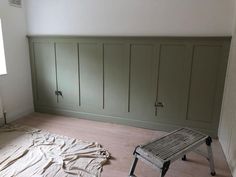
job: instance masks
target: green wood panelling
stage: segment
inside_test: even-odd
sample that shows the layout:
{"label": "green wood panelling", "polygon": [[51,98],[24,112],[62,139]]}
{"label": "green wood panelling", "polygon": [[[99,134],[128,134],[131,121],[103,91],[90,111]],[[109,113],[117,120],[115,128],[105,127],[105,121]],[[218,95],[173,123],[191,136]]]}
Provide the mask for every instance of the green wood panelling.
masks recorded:
{"label": "green wood panelling", "polygon": [[190,93],[189,99],[188,118],[190,120],[202,121],[207,122],[211,122],[213,114],[216,92],[218,73],[220,61],[222,54],[221,52],[223,47],[219,46],[214,46],[198,45],[194,47],[193,56],[192,74],[191,78]]}
{"label": "green wood panelling", "polygon": [[[172,121],[177,122],[181,120],[185,120],[187,115],[186,114],[188,98],[189,83],[191,67],[191,54],[188,49],[188,46],[181,44],[167,44],[161,45],[160,52],[159,71],[158,88],[158,92],[157,101],[163,103],[164,107],[159,107],[157,110],[157,118],[161,119],[165,121]],[[190,53],[190,58],[188,57]]]}
{"label": "green wood panelling", "polygon": [[[216,136],[219,121],[226,69],[229,50],[230,38],[224,37],[199,38],[183,37],[97,37],[59,37],[47,36],[41,37],[30,37],[31,61],[35,109],[41,112],[48,112],[81,117],[82,118],[119,123],[147,128],[166,130],[170,130],[178,127],[187,126],[201,130]],[[62,91],[63,97],[54,95],[56,90]],[[162,102],[164,106],[155,108],[155,103]]]}
{"label": "green wood panelling", "polygon": [[129,78],[129,46],[122,44],[104,44],[104,108],[106,112],[116,115],[122,114],[128,112],[128,100]]}
{"label": "green wood panelling", "polygon": [[58,90],[62,92],[63,96],[58,96],[58,106],[62,108],[70,109],[75,110],[79,107],[79,91],[78,70],[78,61],[77,48],[77,44],[71,43],[56,43],[56,58],[57,72],[57,76]]}
{"label": "green wood panelling", "polygon": [[102,50],[102,46],[98,44],[94,43],[82,43],[80,44],[79,45],[79,54],[80,76],[80,85],[81,107],[86,111],[94,111],[101,110],[103,107],[103,65]]}
{"label": "green wood panelling", "polygon": [[138,116],[141,120],[149,120],[154,117],[154,107],[156,95],[156,72],[154,72],[158,69],[156,67],[157,59],[155,56],[155,48],[153,45],[145,44],[146,45],[140,44],[135,44],[131,45],[131,60],[130,65],[131,63],[130,70],[131,68],[130,81],[130,111],[134,116],[137,120]]}
{"label": "green wood panelling", "polygon": [[42,42],[38,43],[38,42],[34,43],[33,42],[34,58],[36,78],[36,89],[37,93],[36,94],[37,96],[36,101],[38,105],[49,106],[56,106],[57,102],[57,97],[55,97],[56,85],[56,77],[55,64],[55,60],[54,43]]}

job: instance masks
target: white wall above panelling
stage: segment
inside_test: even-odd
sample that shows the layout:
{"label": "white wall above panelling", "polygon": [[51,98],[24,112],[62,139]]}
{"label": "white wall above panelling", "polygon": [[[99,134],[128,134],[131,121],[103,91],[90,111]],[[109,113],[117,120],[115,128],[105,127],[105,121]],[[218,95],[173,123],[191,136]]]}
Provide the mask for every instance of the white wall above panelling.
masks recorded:
{"label": "white wall above panelling", "polygon": [[43,35],[100,35],[138,35],[191,36],[212,36],[231,35],[234,11],[234,0],[49,0],[26,0],[27,8],[26,12],[28,19],[28,33],[32,35],[40,34]]}

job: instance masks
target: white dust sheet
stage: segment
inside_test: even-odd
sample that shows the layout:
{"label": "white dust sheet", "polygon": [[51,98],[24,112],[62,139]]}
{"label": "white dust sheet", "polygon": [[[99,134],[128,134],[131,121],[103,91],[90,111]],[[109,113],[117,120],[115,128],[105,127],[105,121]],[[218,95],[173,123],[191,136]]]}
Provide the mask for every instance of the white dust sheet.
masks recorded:
{"label": "white dust sheet", "polygon": [[46,131],[15,125],[9,125],[4,127],[0,128],[0,177],[100,177],[103,164],[106,162],[109,157],[109,153],[105,150],[96,142],[87,142],[71,138],[50,133]]}

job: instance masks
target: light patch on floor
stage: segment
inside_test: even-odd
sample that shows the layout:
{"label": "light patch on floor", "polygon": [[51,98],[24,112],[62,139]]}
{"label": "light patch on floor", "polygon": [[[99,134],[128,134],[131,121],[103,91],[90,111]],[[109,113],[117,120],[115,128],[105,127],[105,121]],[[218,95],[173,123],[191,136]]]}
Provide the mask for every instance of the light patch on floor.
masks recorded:
{"label": "light patch on floor", "polygon": [[31,128],[25,126],[13,125],[8,125],[0,129],[0,176],[4,177],[42,177],[100,177],[101,175],[102,165],[106,162],[109,157],[109,153],[105,150],[96,142],[87,142],[47,132],[43,130]]}

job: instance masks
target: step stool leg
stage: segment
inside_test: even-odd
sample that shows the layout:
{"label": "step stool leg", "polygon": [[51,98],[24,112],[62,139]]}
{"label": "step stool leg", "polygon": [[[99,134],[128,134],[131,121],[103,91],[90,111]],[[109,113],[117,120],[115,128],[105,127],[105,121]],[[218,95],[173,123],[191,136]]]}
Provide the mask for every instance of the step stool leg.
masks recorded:
{"label": "step stool leg", "polygon": [[138,158],[135,156],[137,155],[135,155],[133,160],[129,174],[129,177],[136,177],[134,174],[135,169],[138,161]]}
{"label": "step stool leg", "polygon": [[159,177],[164,177],[163,172],[162,171],[164,170],[160,170],[160,174]]}
{"label": "step stool leg", "polygon": [[164,163],[163,166],[160,170],[160,177],[164,177],[168,170],[170,165],[170,161],[168,161]]}
{"label": "step stool leg", "polygon": [[187,156],[185,154],[182,158],[183,161],[186,161],[187,160]]}
{"label": "step stool leg", "polygon": [[211,173],[211,175],[214,176],[216,175],[215,170],[214,162],[212,150],[211,143],[212,145],[212,141],[211,137],[208,137],[206,140],[207,149],[208,153],[208,157]]}

